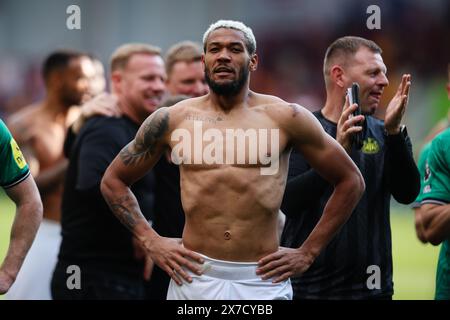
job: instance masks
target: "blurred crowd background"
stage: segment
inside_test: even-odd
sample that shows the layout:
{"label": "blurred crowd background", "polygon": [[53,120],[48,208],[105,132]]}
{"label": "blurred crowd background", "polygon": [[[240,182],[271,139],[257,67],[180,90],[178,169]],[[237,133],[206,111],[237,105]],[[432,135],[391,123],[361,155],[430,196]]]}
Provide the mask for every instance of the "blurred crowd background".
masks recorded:
{"label": "blurred crowd background", "polygon": [[[377,42],[384,50],[383,54],[391,85],[386,89],[382,106],[386,105],[396,88],[402,73],[412,73],[412,88],[410,102],[405,121],[417,150],[429,129],[446,114],[449,104],[445,90],[447,75],[447,65],[450,61],[450,1],[445,0],[277,0],[58,0],[0,0],[0,117],[4,119],[22,107],[41,99],[44,93],[40,72],[42,60],[54,49],[71,48],[86,51],[95,55],[107,66],[109,55],[120,44],[133,41],[146,42],[159,46],[164,50],[177,41],[188,39],[201,42],[203,33],[212,22],[220,18],[241,20],[252,28],[257,39],[260,62],[258,71],[253,74],[251,88],[257,91],[277,95],[288,101],[299,103],[312,110],[320,108],[324,104],[325,94],[322,72],[323,56],[328,45],[336,38],[345,35],[364,36]],[[67,7],[73,3],[81,8],[81,30],[70,30],[66,27]],[[369,30],[365,24],[370,15],[366,12],[368,5],[378,5],[381,11],[381,30]],[[382,108],[378,116],[383,117]]]}

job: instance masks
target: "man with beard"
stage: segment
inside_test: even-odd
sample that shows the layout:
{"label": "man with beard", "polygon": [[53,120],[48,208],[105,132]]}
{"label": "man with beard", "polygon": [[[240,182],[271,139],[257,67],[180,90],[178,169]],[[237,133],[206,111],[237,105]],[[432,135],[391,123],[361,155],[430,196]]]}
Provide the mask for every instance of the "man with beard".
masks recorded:
{"label": "man with beard", "polygon": [[[70,157],[64,189],[62,205],[62,239],[57,263],[52,280],[52,295],[54,299],[144,299],[144,262],[136,258],[131,234],[114,218],[100,192],[100,182],[106,168],[123,147],[134,137],[140,125],[149,115],[153,113],[161,102],[165,91],[165,71],[159,48],[144,44],[127,44],[117,48],[112,55],[110,68],[113,93],[117,98],[117,102],[111,100],[110,107],[119,106],[122,116],[114,117],[104,115],[90,118],[79,128],[75,130],[77,134],[68,154]],[[153,202],[152,192],[154,187],[154,179],[151,173],[141,176],[132,188],[147,220],[151,218]],[[67,285],[70,281],[68,271],[70,266],[77,266],[81,272],[78,287],[74,281],[75,290]],[[100,96],[98,99],[104,102],[112,97]]]}
{"label": "man with beard", "polygon": [[[326,131],[342,145],[361,171],[366,185],[366,190],[351,217],[333,240],[305,273],[292,279],[294,291],[294,299],[391,299],[393,294],[391,237],[390,222],[390,205],[391,195],[399,202],[405,204],[411,203],[418,194],[420,183],[418,170],[413,159],[411,142],[401,121],[406,109],[411,79],[410,75],[404,75],[395,95],[387,107],[384,122],[372,116],[378,107],[383,90],[388,84],[386,67],[381,56],[382,50],[372,41],[357,37],[348,36],[336,40],[326,51],[323,69],[327,95],[325,106],[314,114]],[[315,224],[322,218],[322,212],[333,190],[333,186],[328,183],[311,167],[312,163],[297,153],[292,153],[290,161],[289,176],[282,208],[287,217],[281,244],[288,247],[296,247],[306,241]],[[360,106],[363,115],[350,117],[357,107],[356,103],[350,106],[345,98],[346,90],[356,81],[360,87]],[[353,135],[363,130],[363,145],[360,150],[353,142]]]}
{"label": "man with beard", "polygon": [[90,87],[90,78],[96,73],[90,58],[85,54],[74,51],[57,51],[48,56],[43,65],[43,77],[47,92],[46,98],[36,105],[31,105],[12,115],[8,124],[13,135],[22,149],[42,198],[43,206],[43,220],[35,239],[16,281],[7,294],[7,299],[50,299],[50,284],[51,274],[56,262],[57,251],[60,243],[60,231],[61,199],[63,187],[63,180],[68,163],[63,154],[63,145],[68,127],[81,115],[79,106],[88,94]]}
{"label": "man with beard", "polygon": [[[239,22],[221,20],[210,26],[203,37],[205,78],[211,90],[208,95],[185,100],[169,108],[161,108],[144,122],[133,141],[128,144],[112,162],[102,179],[101,190],[111,209],[117,217],[139,240],[155,263],[171,276],[167,299],[292,299],[292,292],[289,277],[304,272],[349,216],[364,190],[364,184],[359,171],[342,148],[328,136],[310,113],[300,106],[289,104],[276,97],[259,94],[249,90],[249,73],[257,68],[256,42],[251,29]],[[277,219],[287,174],[289,153],[295,146],[335,188],[322,219],[306,242],[298,249],[278,249]],[[163,238],[155,232],[142,214],[136,199],[129,186],[150,170],[167,149],[172,149],[172,159],[180,165],[181,195],[186,220],[181,244],[177,239]],[[255,146],[259,143],[259,155]],[[336,160],[330,163],[330,156]]]}

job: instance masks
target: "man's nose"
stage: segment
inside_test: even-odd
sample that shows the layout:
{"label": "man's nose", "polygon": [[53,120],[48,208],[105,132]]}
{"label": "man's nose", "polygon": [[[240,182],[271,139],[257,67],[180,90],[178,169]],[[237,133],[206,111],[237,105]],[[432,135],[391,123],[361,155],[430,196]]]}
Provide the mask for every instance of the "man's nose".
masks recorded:
{"label": "man's nose", "polygon": [[383,87],[385,87],[389,85],[389,81],[385,73],[381,73],[379,78],[377,84]]}
{"label": "man's nose", "polygon": [[227,48],[223,48],[219,53],[218,58],[219,61],[227,61],[231,60],[231,57]]}

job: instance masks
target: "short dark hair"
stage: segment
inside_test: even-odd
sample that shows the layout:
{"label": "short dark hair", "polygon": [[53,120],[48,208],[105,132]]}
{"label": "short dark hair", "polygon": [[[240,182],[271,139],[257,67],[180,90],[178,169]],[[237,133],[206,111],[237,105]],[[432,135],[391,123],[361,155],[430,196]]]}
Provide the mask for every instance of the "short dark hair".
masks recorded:
{"label": "short dark hair", "polygon": [[42,74],[43,78],[46,83],[49,79],[50,74],[55,71],[67,68],[69,64],[72,59],[76,59],[87,55],[81,52],[70,50],[59,50],[61,51],[56,51],[50,54],[45,60],[43,64],[42,70]]}
{"label": "short dark hair", "polygon": [[382,50],[374,41],[366,39],[361,37],[351,36],[346,36],[338,39],[333,42],[327,49],[325,55],[323,67],[323,71],[325,80],[329,74],[332,63],[338,58],[344,58],[344,62],[350,56],[354,56],[358,50],[362,47],[368,48],[372,52],[381,54]]}

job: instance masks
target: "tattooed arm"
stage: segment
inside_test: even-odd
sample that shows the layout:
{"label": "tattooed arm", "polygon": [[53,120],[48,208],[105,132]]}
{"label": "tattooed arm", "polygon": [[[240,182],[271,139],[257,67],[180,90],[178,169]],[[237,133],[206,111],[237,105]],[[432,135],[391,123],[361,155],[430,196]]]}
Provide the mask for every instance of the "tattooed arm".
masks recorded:
{"label": "tattooed arm", "polygon": [[161,108],[150,116],[142,125],[133,141],[123,148],[107,169],[101,183],[101,190],[104,197],[114,214],[133,234],[142,244],[146,252],[155,263],[169,274],[176,283],[182,284],[180,276],[191,283],[191,277],[180,267],[185,266],[196,273],[200,274],[199,268],[189,261],[186,256],[202,264],[202,258],[193,252],[184,248],[177,240],[160,237],[151,227],[141,212],[137,199],[128,187],[145,175],[155,164],[168,145],[169,137],[169,112],[167,108]]}

